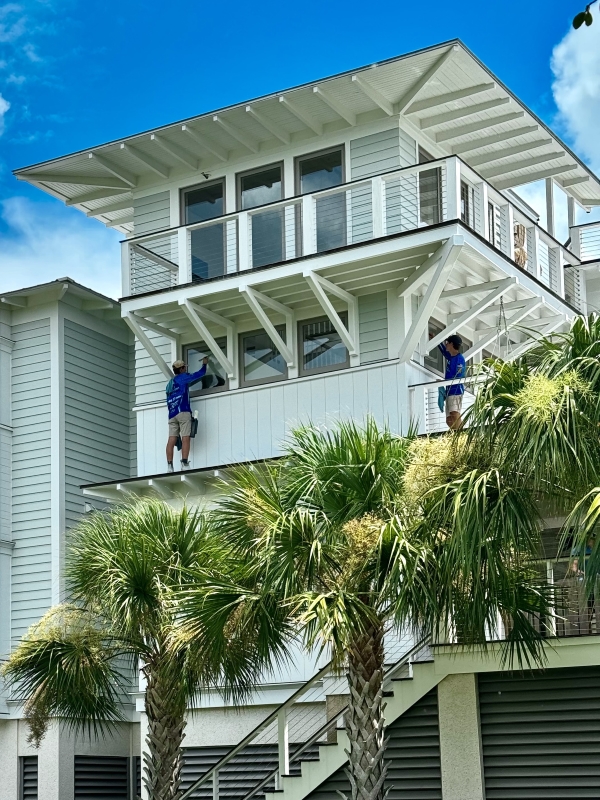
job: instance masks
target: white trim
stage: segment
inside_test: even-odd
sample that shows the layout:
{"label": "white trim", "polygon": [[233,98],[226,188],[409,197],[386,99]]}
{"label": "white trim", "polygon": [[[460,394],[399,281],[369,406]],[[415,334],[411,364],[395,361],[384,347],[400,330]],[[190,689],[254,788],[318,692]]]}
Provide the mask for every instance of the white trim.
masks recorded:
{"label": "white trim", "polygon": [[51,493],[50,511],[51,533],[51,605],[61,603],[63,595],[63,582],[62,567],[64,560],[65,498],[65,443],[64,439],[65,427],[64,374],[64,318],[57,304],[50,315],[50,382],[51,418],[50,431],[51,473],[50,477]]}
{"label": "white trim", "polygon": [[[242,295],[262,326],[285,359],[288,367],[292,368],[296,367],[296,362],[293,344],[294,338],[293,329],[294,321],[292,309],[278,302],[249,286],[240,286],[239,291]],[[269,307],[284,316],[286,327],[286,336],[287,342],[284,342],[261,305]]]}
{"label": "white trim", "polygon": [[131,329],[159,369],[165,376],[168,380],[173,377],[173,373],[171,369],[164,360],[156,348],[143,331],[134,316],[133,312],[128,312],[122,318]]}
{"label": "white trim", "polygon": [[[186,315],[193,326],[206,343],[213,354],[230,379],[236,378],[234,363],[227,357],[214,338],[202,320],[200,315],[204,314],[208,319],[207,310],[191,302],[190,300],[184,299],[179,302],[180,307]],[[222,321],[218,323],[224,326],[227,332],[228,353],[233,357],[233,343],[232,338],[235,332],[235,325],[230,321],[223,318],[218,318]],[[213,322],[218,315],[216,314],[212,316]]]}
{"label": "white trim", "polygon": [[[311,271],[305,271],[303,275],[320,305],[342,339],[349,353],[351,366],[358,365],[360,359],[359,336],[358,298],[347,292],[321,276]],[[326,294],[327,291],[345,302],[348,307],[348,327],[345,326]]]}

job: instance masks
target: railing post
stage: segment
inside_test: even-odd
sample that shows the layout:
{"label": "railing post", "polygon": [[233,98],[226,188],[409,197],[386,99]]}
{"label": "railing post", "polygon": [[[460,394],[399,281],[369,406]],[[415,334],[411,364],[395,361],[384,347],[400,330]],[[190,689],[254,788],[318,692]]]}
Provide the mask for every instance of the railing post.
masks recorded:
{"label": "railing post", "polygon": [[504,208],[504,213],[503,215],[506,228],[506,238],[507,246],[506,253],[511,260],[514,261],[514,211],[513,206],[509,203]]}
{"label": "railing post", "polygon": [[212,778],[212,800],[219,800],[219,770],[214,770]]}
{"label": "railing post", "polygon": [[180,285],[189,283],[191,280],[191,276],[188,261],[188,230],[184,227],[179,227],[177,233],[177,250],[179,271],[178,276],[178,282]]}
{"label": "railing post", "polygon": [[580,230],[579,226],[573,226],[569,228],[569,233],[571,242],[570,247],[571,251],[579,258],[581,257],[581,241]]}
{"label": "railing post", "polygon": [[481,226],[481,230],[476,232],[480,233],[489,243],[490,239],[488,208],[489,201],[488,192],[488,187],[487,183],[483,182],[478,187],[478,191],[476,194],[481,205],[480,212]]}
{"label": "railing post", "polygon": [[530,267],[531,266],[530,272],[536,277],[539,277],[541,271],[539,257],[539,232],[536,225],[530,227],[531,233],[531,252],[527,254],[531,259]]}
{"label": "railing post", "polygon": [[447,219],[450,220],[460,219],[460,187],[461,181],[460,162],[457,157],[446,158],[446,190],[447,196],[446,211]]}
{"label": "railing post", "polygon": [[384,202],[384,189],[385,185],[381,176],[372,177],[371,186],[372,197],[371,201],[372,205],[372,220],[373,238],[381,237],[385,235]]}
{"label": "railing post", "polygon": [[277,788],[282,789],[282,777],[289,774],[289,729],[286,707],[279,709],[278,716],[278,783]]}
{"label": "railing post", "polygon": [[131,285],[131,252],[129,242],[126,240],[121,242],[121,256],[122,288],[121,293],[124,298],[132,294]]}
{"label": "railing post", "polygon": [[[548,584],[552,586],[554,585],[553,562],[548,560],[546,563],[546,576]],[[556,617],[552,616],[550,620],[550,629],[553,636],[556,636]],[[554,610],[554,614],[556,614],[556,596],[553,590]]]}
{"label": "railing post", "polygon": [[251,223],[251,218],[248,212],[241,212],[238,216],[238,268],[240,272],[251,268],[250,249],[250,234],[249,227]]}
{"label": "railing post", "polygon": [[301,215],[302,235],[302,255],[304,256],[312,254],[316,252],[316,204],[313,195],[305,195],[302,199],[302,211]]}

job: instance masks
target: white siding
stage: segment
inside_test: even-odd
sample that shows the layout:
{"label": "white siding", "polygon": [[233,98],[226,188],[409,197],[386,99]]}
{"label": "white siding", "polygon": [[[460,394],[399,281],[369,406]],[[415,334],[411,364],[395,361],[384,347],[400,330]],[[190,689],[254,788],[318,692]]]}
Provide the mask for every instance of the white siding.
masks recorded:
{"label": "white siding", "polygon": [[139,198],[134,198],[133,204],[134,208],[134,233],[136,236],[168,228],[170,227],[170,194],[168,190],[158,193]]}
{"label": "white siding", "polygon": [[13,500],[12,528],[14,545],[12,564],[12,636],[13,644],[51,605],[51,478],[50,426],[51,422],[50,387],[50,319],[41,320],[15,325],[12,330],[12,337],[15,343],[12,358],[12,383],[13,453],[12,476]]}
{"label": "white siding", "polygon": [[[199,434],[192,442],[192,464],[194,468],[215,466],[250,459],[267,458],[281,453],[281,444],[291,428],[301,422],[330,423],[339,418],[362,420],[370,413],[381,423],[386,421],[395,432],[408,425],[408,400],[406,372],[409,366],[387,361],[380,364],[343,370],[309,378],[296,379],[249,389],[238,390],[192,400],[192,408],[199,412]],[[167,434],[167,419],[166,404],[138,411],[139,475],[147,475],[165,471],[164,450]],[[423,380],[421,372],[416,372],[409,382],[415,383]]]}
{"label": "white siding", "polygon": [[79,485],[130,477],[130,362],[133,347],[66,319],[64,323],[65,419],[64,435],[65,449],[65,518],[67,527],[75,525],[83,510],[83,497]]}
{"label": "white siding", "polygon": [[387,295],[385,291],[359,297],[359,327],[360,359],[362,364],[388,359],[388,329],[387,306]]}

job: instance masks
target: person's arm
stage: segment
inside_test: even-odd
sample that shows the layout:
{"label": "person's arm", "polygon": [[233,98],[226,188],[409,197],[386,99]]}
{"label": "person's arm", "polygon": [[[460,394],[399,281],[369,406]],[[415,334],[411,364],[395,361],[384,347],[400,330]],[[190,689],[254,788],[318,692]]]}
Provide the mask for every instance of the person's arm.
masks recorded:
{"label": "person's arm", "polygon": [[183,373],[182,376],[184,379],[184,383],[187,385],[194,383],[202,378],[206,373],[207,369],[208,359],[204,357],[203,361],[203,365],[200,370],[194,373]]}
{"label": "person's arm", "polygon": [[443,343],[439,343],[438,347],[440,351],[446,360],[450,360],[452,357],[449,351],[448,351]]}

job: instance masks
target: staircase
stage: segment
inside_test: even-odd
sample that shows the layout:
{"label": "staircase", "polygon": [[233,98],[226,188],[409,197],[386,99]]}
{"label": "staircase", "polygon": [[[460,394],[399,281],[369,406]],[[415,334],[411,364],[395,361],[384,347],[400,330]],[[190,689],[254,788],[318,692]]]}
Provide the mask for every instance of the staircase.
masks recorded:
{"label": "staircase", "polygon": [[[329,664],[318,672],[242,741],[222,755],[209,769],[207,763],[197,780],[188,766],[185,771],[183,800],[264,800],[304,800],[346,763],[349,744],[344,728],[346,677],[333,675]],[[395,648],[403,650],[402,655],[385,669],[384,686],[386,727],[390,725],[427,694],[445,677],[447,671],[436,669],[428,647],[421,642],[407,647],[405,642],[398,641]],[[332,698],[337,698],[337,708],[323,724],[316,724],[315,719],[309,720],[307,710]],[[185,762],[191,766],[195,753],[191,751]]]}

